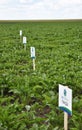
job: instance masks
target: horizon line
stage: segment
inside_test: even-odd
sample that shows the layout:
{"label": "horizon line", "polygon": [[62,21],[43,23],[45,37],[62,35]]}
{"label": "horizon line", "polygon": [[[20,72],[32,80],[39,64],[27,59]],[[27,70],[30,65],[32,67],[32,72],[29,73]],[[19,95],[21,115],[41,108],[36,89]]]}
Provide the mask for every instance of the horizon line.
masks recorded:
{"label": "horizon line", "polygon": [[82,18],[80,19],[81,18],[72,19],[68,19],[64,18],[66,19],[63,18],[61,19],[1,19],[0,21],[65,21],[63,20],[67,21],[71,21],[78,20],[76,21],[81,20],[82,20]]}

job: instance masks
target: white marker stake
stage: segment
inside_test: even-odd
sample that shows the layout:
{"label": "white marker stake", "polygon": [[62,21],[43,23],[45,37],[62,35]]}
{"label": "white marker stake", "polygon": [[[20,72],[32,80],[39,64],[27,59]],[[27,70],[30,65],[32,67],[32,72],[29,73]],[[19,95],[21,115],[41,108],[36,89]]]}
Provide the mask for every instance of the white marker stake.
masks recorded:
{"label": "white marker stake", "polygon": [[72,90],[70,89],[66,86],[60,85],[59,83],[59,108],[64,111],[64,130],[68,130],[68,114],[71,115],[72,115]]}
{"label": "white marker stake", "polygon": [[22,40],[22,30],[20,30],[20,43]]}
{"label": "white marker stake", "polygon": [[35,72],[35,47],[31,47],[31,57],[33,60],[33,69]]}
{"label": "white marker stake", "polygon": [[22,30],[20,30],[20,36],[22,36]]}
{"label": "white marker stake", "polygon": [[26,50],[26,37],[23,37],[23,38],[24,50]]}

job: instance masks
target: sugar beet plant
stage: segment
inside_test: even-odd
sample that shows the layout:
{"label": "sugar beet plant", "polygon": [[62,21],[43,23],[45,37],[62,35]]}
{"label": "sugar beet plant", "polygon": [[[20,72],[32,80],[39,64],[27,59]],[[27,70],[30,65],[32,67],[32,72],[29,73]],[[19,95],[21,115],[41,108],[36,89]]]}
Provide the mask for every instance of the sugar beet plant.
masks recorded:
{"label": "sugar beet plant", "polygon": [[[63,130],[63,113],[58,107],[58,84],[62,84],[70,87],[73,91],[73,115],[69,119],[69,130],[82,130],[82,20],[78,21],[46,21],[42,22],[38,21],[34,22],[33,21],[17,22],[0,22],[0,130]],[[33,46],[36,48],[36,69],[37,70],[33,71],[32,64],[32,60],[30,57],[30,47]],[[20,42],[19,30],[23,30],[23,36],[27,36],[27,46],[25,52],[23,44],[21,40]]]}

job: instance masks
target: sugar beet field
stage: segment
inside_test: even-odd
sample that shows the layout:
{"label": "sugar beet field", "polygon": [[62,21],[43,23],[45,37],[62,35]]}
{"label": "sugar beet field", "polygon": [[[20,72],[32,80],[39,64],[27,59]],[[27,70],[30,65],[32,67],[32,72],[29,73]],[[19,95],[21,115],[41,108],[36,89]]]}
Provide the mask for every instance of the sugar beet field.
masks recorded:
{"label": "sugar beet field", "polygon": [[[69,126],[68,130],[82,130],[82,19],[77,21],[21,21],[11,21],[3,22],[5,21],[0,22],[0,130],[63,130],[64,115],[63,111],[59,109],[58,104],[58,85],[61,84],[67,86],[72,89],[73,96],[72,99],[72,116],[69,116],[68,124]],[[30,46],[34,46],[36,50],[36,58],[35,60],[36,68],[34,72],[32,65],[32,60],[30,56]],[[27,38],[26,50],[25,51],[24,46],[20,38],[19,32],[21,29],[24,37],[25,35]]]}

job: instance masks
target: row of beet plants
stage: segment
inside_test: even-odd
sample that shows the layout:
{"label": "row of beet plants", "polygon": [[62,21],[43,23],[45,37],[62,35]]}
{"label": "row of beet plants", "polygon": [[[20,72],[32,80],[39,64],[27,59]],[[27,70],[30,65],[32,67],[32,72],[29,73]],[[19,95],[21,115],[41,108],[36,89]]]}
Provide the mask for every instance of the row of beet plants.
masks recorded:
{"label": "row of beet plants", "polygon": [[[59,130],[59,129],[63,130],[63,113],[58,107],[58,85],[61,84],[68,86],[73,90],[73,115],[70,117],[69,115],[69,130],[81,130],[82,126],[82,91],[82,52],[82,21],[49,22],[45,22],[26,22],[0,23],[0,55],[1,53],[0,62],[0,94],[1,92],[0,101],[0,129],[3,130],[28,130],[26,129],[33,130]],[[36,59],[35,61],[36,65],[36,69],[37,70],[33,71],[32,64],[32,60],[30,57],[30,47],[35,45],[36,51]],[[23,44],[20,40],[19,32],[20,28],[23,31],[23,35],[27,37],[27,46],[25,51]]]}

